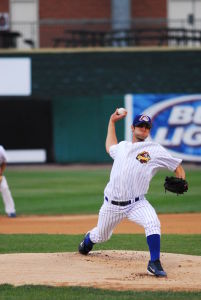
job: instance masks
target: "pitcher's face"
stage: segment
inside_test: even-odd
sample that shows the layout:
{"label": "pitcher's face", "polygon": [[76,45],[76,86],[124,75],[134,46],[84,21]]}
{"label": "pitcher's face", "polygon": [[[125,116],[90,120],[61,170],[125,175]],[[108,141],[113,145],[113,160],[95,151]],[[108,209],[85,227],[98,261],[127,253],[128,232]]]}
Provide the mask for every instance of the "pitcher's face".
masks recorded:
{"label": "pitcher's face", "polygon": [[133,142],[140,141],[144,141],[148,136],[150,132],[150,127],[145,123],[140,124],[139,126],[135,126],[134,128],[133,124],[131,127],[133,135]]}

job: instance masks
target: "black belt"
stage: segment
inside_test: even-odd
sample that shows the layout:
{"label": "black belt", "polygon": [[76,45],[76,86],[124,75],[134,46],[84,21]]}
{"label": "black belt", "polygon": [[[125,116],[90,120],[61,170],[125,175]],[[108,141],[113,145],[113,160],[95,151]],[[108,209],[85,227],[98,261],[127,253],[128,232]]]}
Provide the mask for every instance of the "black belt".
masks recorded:
{"label": "black belt", "polygon": [[[136,197],[134,200],[134,201],[133,200],[123,201],[124,202],[120,201],[116,201],[112,200],[111,203],[111,204],[119,206],[126,206],[132,203],[132,202],[135,202],[139,201],[139,197]],[[109,198],[105,197],[105,200],[108,201],[108,199]]]}

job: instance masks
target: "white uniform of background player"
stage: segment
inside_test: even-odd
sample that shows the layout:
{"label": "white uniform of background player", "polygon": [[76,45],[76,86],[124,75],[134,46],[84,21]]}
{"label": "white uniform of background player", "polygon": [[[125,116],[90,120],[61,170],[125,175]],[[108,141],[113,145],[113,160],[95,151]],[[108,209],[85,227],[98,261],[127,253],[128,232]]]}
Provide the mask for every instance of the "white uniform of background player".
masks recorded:
{"label": "white uniform of background player", "polygon": [[160,222],[154,209],[145,197],[148,191],[150,182],[152,178],[159,169],[165,168],[175,172],[176,177],[185,178],[185,173],[181,165],[181,159],[173,158],[167,151],[167,150],[157,143],[150,141],[145,141],[149,134],[152,124],[149,116],[141,115],[135,117],[132,127],[133,134],[133,138],[132,142],[125,141],[118,143],[115,130],[115,123],[127,115],[127,111],[120,115],[117,109],[110,119],[108,127],[108,132],[106,140],[106,150],[110,155],[114,161],[110,176],[110,179],[104,191],[104,202],[100,210],[98,222],[97,226],[89,232],[79,246],[79,252],[86,255],[92,248],[94,244],[103,242],[107,240],[111,237],[114,228],[125,218],[126,218],[144,227],[151,258],[148,265],[148,273],[154,275],[162,277],[167,275],[163,269],[160,262]]}
{"label": "white uniform of background player", "polygon": [[4,148],[0,144],[0,191],[2,195],[4,205],[6,214],[10,217],[15,217],[16,215],[15,206],[8,184],[5,176],[3,176],[3,173],[6,167],[7,159],[6,152]]}

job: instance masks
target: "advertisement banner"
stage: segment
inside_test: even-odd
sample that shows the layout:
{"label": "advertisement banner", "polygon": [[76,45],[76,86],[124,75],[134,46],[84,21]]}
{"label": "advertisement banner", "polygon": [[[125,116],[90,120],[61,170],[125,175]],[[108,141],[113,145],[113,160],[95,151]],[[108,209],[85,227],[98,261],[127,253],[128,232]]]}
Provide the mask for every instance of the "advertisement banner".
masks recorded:
{"label": "advertisement banner", "polygon": [[153,122],[153,127],[150,134],[150,139],[164,146],[173,155],[183,159],[183,161],[196,162],[201,162],[201,94],[192,95],[164,94],[134,94],[134,95],[125,95],[125,105],[128,111],[128,118],[126,118],[125,134],[125,138],[129,140],[131,139],[131,133],[130,126],[134,117],[139,114],[145,114],[151,117]]}

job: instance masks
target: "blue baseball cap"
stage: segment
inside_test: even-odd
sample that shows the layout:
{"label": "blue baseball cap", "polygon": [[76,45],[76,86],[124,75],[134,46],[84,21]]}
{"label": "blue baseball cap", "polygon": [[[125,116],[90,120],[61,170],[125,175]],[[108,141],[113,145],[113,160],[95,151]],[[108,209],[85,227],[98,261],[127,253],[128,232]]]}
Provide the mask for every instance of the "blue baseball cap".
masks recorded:
{"label": "blue baseball cap", "polygon": [[141,124],[147,124],[150,129],[152,126],[152,122],[150,117],[146,115],[142,114],[139,114],[141,115],[137,115],[134,119],[133,122],[133,126],[137,126]]}

